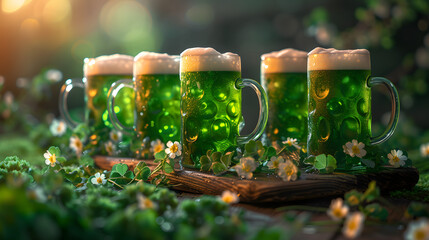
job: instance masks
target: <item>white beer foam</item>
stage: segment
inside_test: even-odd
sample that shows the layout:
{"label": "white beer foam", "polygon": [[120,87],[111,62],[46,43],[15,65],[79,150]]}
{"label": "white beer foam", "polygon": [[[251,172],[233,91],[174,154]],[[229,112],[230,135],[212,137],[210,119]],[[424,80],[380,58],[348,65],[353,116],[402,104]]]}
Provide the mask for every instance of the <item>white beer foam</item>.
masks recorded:
{"label": "white beer foam", "polygon": [[364,49],[348,50],[339,50],[332,48],[326,49],[318,47],[311,51],[308,55],[308,70],[370,70],[371,68],[370,58],[370,54],[368,50]]}
{"label": "white beer foam", "polygon": [[289,48],[264,54],[261,57],[261,73],[273,73],[294,72],[307,72],[307,52]]}
{"label": "white beer foam", "polygon": [[84,61],[84,76],[101,75],[113,74],[122,75],[133,75],[133,66],[134,60],[132,56],[117,54],[113,54],[115,55],[110,55],[100,56],[96,58],[86,58]]}
{"label": "white beer foam", "polygon": [[180,72],[210,71],[236,71],[241,72],[241,63],[240,56],[236,54],[228,52],[222,54],[212,48],[198,48],[190,48],[185,50],[181,54]]}
{"label": "white beer foam", "polygon": [[179,74],[180,58],[176,55],[169,55],[165,53],[161,54],[161,53],[143,51],[137,55],[134,59],[134,76],[140,75],[151,74]]}

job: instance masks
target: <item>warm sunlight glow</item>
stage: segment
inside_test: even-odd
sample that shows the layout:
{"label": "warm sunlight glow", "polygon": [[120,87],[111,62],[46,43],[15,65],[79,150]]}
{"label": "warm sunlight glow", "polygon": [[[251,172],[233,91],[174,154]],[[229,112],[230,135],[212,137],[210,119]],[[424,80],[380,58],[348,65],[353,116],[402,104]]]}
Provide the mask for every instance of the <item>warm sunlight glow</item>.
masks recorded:
{"label": "warm sunlight glow", "polygon": [[39,30],[40,26],[40,24],[36,19],[32,18],[26,18],[21,24],[21,32],[25,34],[31,34],[35,33]]}
{"label": "warm sunlight glow", "polygon": [[43,10],[43,17],[45,21],[54,23],[56,22],[60,22],[66,19],[70,16],[71,12],[71,5],[69,1],[70,0],[52,0],[48,1]]}
{"label": "warm sunlight glow", "polygon": [[3,0],[2,3],[2,8],[3,12],[10,13],[14,12],[18,10],[28,2],[30,2],[30,0]]}

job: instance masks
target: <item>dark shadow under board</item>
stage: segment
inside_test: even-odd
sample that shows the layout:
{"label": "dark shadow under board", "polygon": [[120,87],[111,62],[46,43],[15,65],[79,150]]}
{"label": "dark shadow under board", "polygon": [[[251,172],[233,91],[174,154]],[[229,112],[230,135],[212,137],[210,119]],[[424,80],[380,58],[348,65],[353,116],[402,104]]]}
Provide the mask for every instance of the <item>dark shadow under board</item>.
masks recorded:
{"label": "dark shadow under board", "polygon": [[[342,173],[328,174],[311,174],[303,173],[298,181],[286,182],[274,175],[267,176],[266,174],[255,175],[255,178],[251,180],[242,179],[234,174],[228,174],[224,176],[218,176],[193,170],[177,170],[173,173],[167,175],[170,180],[171,188],[176,190],[211,195],[221,195],[224,190],[229,190],[239,194],[241,202],[257,203],[280,202],[286,202],[319,198],[340,196],[353,189],[364,191],[370,182],[374,180],[383,192],[413,188],[419,179],[419,174],[416,168],[391,168],[375,173],[364,173],[355,175]],[[127,164],[131,170],[142,160],[101,156],[94,156],[95,164],[102,169],[111,170],[112,166],[118,163],[122,163]],[[144,160],[152,170],[158,165],[152,160]]]}

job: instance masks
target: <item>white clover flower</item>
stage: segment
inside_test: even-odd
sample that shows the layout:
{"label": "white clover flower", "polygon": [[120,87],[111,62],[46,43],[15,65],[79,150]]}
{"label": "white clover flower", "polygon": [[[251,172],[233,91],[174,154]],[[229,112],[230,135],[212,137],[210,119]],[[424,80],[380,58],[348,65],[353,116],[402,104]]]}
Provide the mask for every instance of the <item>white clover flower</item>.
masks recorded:
{"label": "white clover flower", "polygon": [[122,139],[122,133],[119,131],[113,130],[109,133],[110,139],[114,142],[120,142]]}
{"label": "white clover flower", "polygon": [[104,144],[106,152],[107,152],[109,156],[115,155],[114,154],[116,150],[116,146],[113,143],[112,141],[108,141],[108,142]]}
{"label": "white clover flower", "polygon": [[331,201],[330,207],[327,212],[327,213],[332,219],[337,221],[342,219],[347,215],[349,211],[349,207],[343,204],[343,199],[339,198],[338,198]]}
{"label": "white clover flower", "polygon": [[428,157],[429,155],[429,143],[425,143],[427,144],[423,144],[420,146],[420,150],[422,157]]}
{"label": "white clover flower", "polygon": [[151,146],[150,151],[154,154],[158,153],[159,152],[160,152],[165,149],[165,144],[161,142],[162,141],[158,139],[156,140],[151,142]]}
{"label": "white clover flower", "polygon": [[55,154],[51,154],[48,149],[45,154],[44,152],[45,164],[47,165],[51,165],[49,166],[54,167],[57,161],[56,158],[57,156]]}
{"label": "white clover flower", "polygon": [[99,185],[100,184],[104,185],[107,181],[105,178],[105,174],[101,174],[97,172],[94,176],[95,177],[91,179],[91,183],[95,185]]}
{"label": "white clover flower", "polygon": [[267,165],[269,169],[276,169],[278,168],[280,163],[284,163],[286,161],[282,158],[284,157],[278,156],[280,157],[273,156],[272,158],[271,156],[269,163],[268,161]]}
{"label": "white clover flower", "polygon": [[228,190],[224,190],[226,191],[223,191],[221,196],[220,199],[224,202],[228,204],[232,204],[237,203],[239,202],[239,198],[237,194]]}
{"label": "white clover flower", "polygon": [[48,80],[53,83],[58,82],[62,79],[63,76],[61,71],[60,71],[56,69],[51,69],[47,71],[45,75]]}
{"label": "white clover flower", "polygon": [[140,193],[137,194],[138,208],[142,210],[147,209],[156,209],[157,207],[156,203],[155,203],[151,200]]}
{"label": "white clover flower", "polygon": [[7,104],[5,105],[9,107],[13,104],[14,100],[14,96],[12,92],[9,91],[5,93],[4,96],[4,103]]}
{"label": "white clover flower", "polygon": [[174,144],[172,141],[168,141],[167,146],[166,150],[165,148],[165,152],[168,156],[169,154],[169,158],[174,159],[176,157],[181,155],[181,148],[182,148],[179,142],[175,141]]}
{"label": "white clover flower", "polygon": [[405,160],[406,162],[407,158],[403,153],[401,150],[391,150],[391,153],[388,154],[389,162],[389,164],[393,166],[395,168],[397,168],[401,166],[405,165]]}
{"label": "white clover flower", "polygon": [[234,168],[239,176],[242,178],[248,179],[252,179],[253,175],[253,171],[255,171],[259,164],[253,157],[245,157],[240,159],[240,163],[235,166],[234,167]]}
{"label": "white clover flower", "polygon": [[286,162],[282,163],[279,164],[278,169],[278,175],[285,181],[295,181],[297,178],[298,169],[294,163],[292,161],[288,160]]}
{"label": "white clover flower", "polygon": [[287,140],[282,142],[284,145],[294,146],[297,149],[301,149],[301,148],[298,144],[297,139],[293,138],[287,137]]}
{"label": "white clover flower", "polygon": [[352,142],[348,142],[344,145],[343,146],[344,153],[348,154],[352,157],[356,157],[354,156],[361,158],[365,156],[367,152],[366,151],[364,148],[365,146],[365,144],[361,142],[358,143],[358,141],[354,139],[353,138]]}
{"label": "white clover flower", "polygon": [[416,221],[411,222],[408,226],[406,232],[405,230],[404,236],[406,240],[429,240],[429,222],[427,219],[423,218]]}
{"label": "white clover flower", "polygon": [[346,220],[343,226],[342,233],[348,238],[356,238],[362,232],[364,223],[365,217],[361,212],[355,212],[349,215],[348,215]]}
{"label": "white clover flower", "polygon": [[50,130],[53,136],[57,136],[58,137],[63,135],[66,131],[67,127],[65,122],[61,120],[54,119],[51,124],[50,126]]}
{"label": "white clover flower", "polygon": [[70,136],[70,141],[69,146],[76,154],[79,158],[81,156],[83,148],[83,145],[80,139],[76,136],[72,136],[71,138]]}

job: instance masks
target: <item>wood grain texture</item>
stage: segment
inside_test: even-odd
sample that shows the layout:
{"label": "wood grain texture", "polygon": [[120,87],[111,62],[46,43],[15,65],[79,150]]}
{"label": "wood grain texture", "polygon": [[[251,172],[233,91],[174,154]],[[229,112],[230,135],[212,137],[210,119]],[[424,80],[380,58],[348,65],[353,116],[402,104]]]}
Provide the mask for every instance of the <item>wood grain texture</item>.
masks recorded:
{"label": "wood grain texture", "polygon": [[[229,190],[240,194],[240,202],[264,203],[271,202],[284,202],[339,196],[353,189],[364,191],[372,180],[376,181],[381,190],[385,192],[395,190],[410,189],[415,186],[419,178],[418,169],[412,168],[387,169],[377,173],[368,173],[355,175],[340,173],[326,175],[318,174],[309,174],[303,173],[298,181],[290,182],[285,182],[274,175],[266,176],[266,174],[256,174],[254,180],[249,180],[241,179],[234,174],[228,174],[221,176],[216,176],[206,173],[190,170],[180,170],[176,164],[176,172],[167,175],[170,180],[171,188],[177,190],[212,195],[219,195],[225,190]],[[95,156],[94,158],[96,165],[103,169],[110,170],[114,164],[123,163],[128,165],[132,170],[141,160],[126,158],[117,158],[101,156]],[[144,160],[152,170],[158,165],[151,160]]]}

